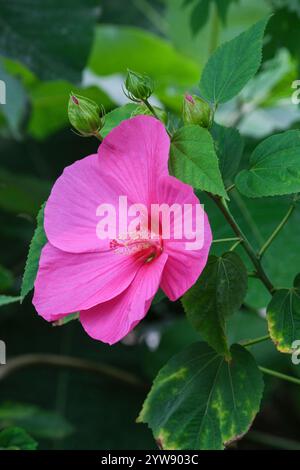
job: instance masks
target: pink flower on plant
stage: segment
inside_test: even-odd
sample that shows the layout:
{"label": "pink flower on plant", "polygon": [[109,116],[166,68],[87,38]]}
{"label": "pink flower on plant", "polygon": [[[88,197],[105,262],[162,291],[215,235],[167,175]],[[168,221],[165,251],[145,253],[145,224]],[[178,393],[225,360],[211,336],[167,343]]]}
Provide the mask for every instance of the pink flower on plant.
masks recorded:
{"label": "pink flower on plant", "polygon": [[96,208],[103,203],[118,206],[119,196],[126,196],[131,204],[139,203],[148,207],[152,204],[200,204],[192,188],[168,174],[168,160],[170,140],[161,122],[149,116],[137,116],[122,123],[110,132],[99,148],[98,154],[91,155],[67,167],[55,183],[45,208],[44,226],[48,241],[41,254],[33,301],[37,311],[45,320],[53,322],[71,313],[80,311],[80,322],[88,334],[95,339],[112,344],[122,339],[144,318],[159,287],[173,301],[182,296],[197,280],[206,264],[212,239],[208,218],[204,212],[203,245],[201,249],[185,250],[186,238],[165,240],[160,237],[142,240],[130,239],[130,233],[126,245],[136,249],[125,251],[120,250],[121,243],[117,240],[106,239],[100,240],[95,231],[99,220]]}

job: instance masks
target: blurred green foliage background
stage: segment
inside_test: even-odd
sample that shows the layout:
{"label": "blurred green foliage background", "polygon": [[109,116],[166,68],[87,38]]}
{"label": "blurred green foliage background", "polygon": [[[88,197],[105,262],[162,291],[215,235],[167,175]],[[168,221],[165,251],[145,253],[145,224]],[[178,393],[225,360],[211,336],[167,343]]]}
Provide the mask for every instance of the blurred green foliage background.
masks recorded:
{"label": "blurred green foliage background", "polygon": [[[237,125],[245,140],[245,152],[241,167],[257,142],[272,133],[300,126],[300,108],[291,101],[293,81],[300,79],[300,2],[296,0],[97,0],[0,0],[0,79],[6,82],[7,103],[0,106],[0,295],[18,296],[29,243],[34,230],[37,212],[49,193],[52,184],[66,166],[96,150],[98,141],[81,138],[71,132],[67,116],[67,103],[71,91],[93,98],[108,111],[128,101],[122,92],[122,84],[127,68],[148,74],[155,80],[156,88],[153,103],[165,107],[171,119],[179,119],[183,92],[194,92],[206,60],[218,45],[236,35],[273,11],[266,35],[262,68],[237,98],[219,108],[216,121],[224,125]],[[161,366],[177,351],[198,337],[185,320],[181,305],[163,300],[153,305],[146,319],[122,344],[110,347],[91,340],[76,321],[60,327],[52,327],[36,315],[29,296],[22,305],[15,303],[0,308],[0,339],[6,342],[8,359],[16,367],[0,366],[0,428],[16,424],[28,431],[38,442],[41,449],[153,449],[156,445],[149,430],[135,421],[150,383]],[[255,422],[253,430],[236,446],[240,448],[300,448],[300,388],[268,379],[262,412]],[[247,200],[232,192],[235,215],[256,247],[270,234],[287,210],[290,198]],[[296,211],[265,257],[265,267],[277,284],[289,287],[300,266],[299,234],[300,212]],[[253,278],[244,308],[231,319],[230,338],[235,341],[266,334],[265,308],[270,296]],[[300,367],[292,366],[290,357],[280,355],[272,344],[261,344],[252,348],[260,364],[300,376]],[[97,371],[84,367],[68,368],[46,364],[44,353],[83,359],[106,369]],[[221,216],[200,194],[210,218],[215,238],[232,236]],[[129,383],[124,373],[133,374],[138,383]]]}

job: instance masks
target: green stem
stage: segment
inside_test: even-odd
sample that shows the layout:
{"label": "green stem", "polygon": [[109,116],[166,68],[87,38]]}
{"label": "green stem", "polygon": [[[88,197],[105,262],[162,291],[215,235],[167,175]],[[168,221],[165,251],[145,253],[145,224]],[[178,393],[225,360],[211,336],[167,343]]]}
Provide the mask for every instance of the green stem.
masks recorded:
{"label": "green stem", "polygon": [[233,238],[226,238],[213,240],[213,243],[219,243],[235,241],[239,241],[240,239],[236,237],[231,237]]}
{"label": "green stem", "polygon": [[293,213],[296,207],[296,200],[294,200],[294,201],[289,208],[286,214],[283,218],[282,220],[276,228],[268,239],[264,244],[260,250],[258,254],[259,259],[262,257],[265,252],[269,247],[280,232],[288,221],[291,216]]}
{"label": "green stem", "polygon": [[263,373],[277,378],[283,380],[299,385],[300,385],[300,379],[284,374],[281,373],[270,369],[259,366],[259,368]]}
{"label": "green stem", "polygon": [[159,119],[155,110],[148,100],[144,100],[144,103],[152,114],[158,119]]}
{"label": "green stem", "polygon": [[231,184],[226,190],[227,193],[234,189],[235,188],[235,184]]}
{"label": "green stem", "polygon": [[266,341],[270,339],[270,335],[264,335],[266,336],[259,337],[248,341],[244,341],[240,342],[241,345],[245,347],[249,347],[253,345],[258,344],[262,342]]}
{"label": "green stem", "polygon": [[264,238],[260,232],[260,230],[253,216],[250,212],[245,202],[242,198],[237,190],[236,189],[232,191],[232,199],[235,203],[236,204],[240,214],[243,219],[249,226],[255,238],[255,239],[259,245],[263,243],[264,242]]}
{"label": "green stem", "polygon": [[258,276],[271,294],[273,293],[274,287],[264,270],[254,250],[241,229],[235,220],[233,216],[229,210],[224,200],[218,196],[213,195],[209,193],[209,195],[214,201],[220,210],[223,214],[225,218],[238,238],[242,240],[241,243],[247,253],[253,264],[256,270]]}
{"label": "green stem", "polygon": [[229,250],[230,251],[234,251],[237,247],[238,246],[242,243],[242,239],[240,239],[235,243],[233,244]]}
{"label": "green stem", "polygon": [[217,7],[213,2],[212,8],[213,7],[212,19],[211,26],[210,38],[209,51],[209,55],[210,55],[214,52],[218,45],[219,39],[219,19]]}
{"label": "green stem", "polygon": [[[159,120],[160,120],[160,119],[156,112],[154,108],[150,103],[148,100],[144,100],[143,102],[145,105],[149,110],[152,114],[153,116]],[[171,133],[167,128],[167,126],[165,129],[168,134],[170,138],[172,138],[172,134]]]}
{"label": "green stem", "polygon": [[255,278],[257,278],[257,274],[256,271],[251,271],[253,272],[248,272],[248,277]]}

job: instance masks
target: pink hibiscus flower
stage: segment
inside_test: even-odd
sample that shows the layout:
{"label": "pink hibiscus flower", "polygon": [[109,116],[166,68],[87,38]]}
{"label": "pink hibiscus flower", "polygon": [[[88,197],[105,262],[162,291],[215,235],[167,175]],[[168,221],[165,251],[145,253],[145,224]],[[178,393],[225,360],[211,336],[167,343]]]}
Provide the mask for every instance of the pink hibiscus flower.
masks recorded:
{"label": "pink hibiscus flower", "polygon": [[203,243],[200,249],[186,249],[186,238],[174,239],[172,229],[169,239],[163,239],[160,234],[136,238],[127,233],[126,240],[112,239],[108,236],[100,240],[97,231],[99,216],[97,209],[100,204],[110,204],[117,209],[120,196],[126,196],[130,204],[142,204],[148,208],[154,203],[161,204],[200,205],[192,188],[168,174],[168,160],[170,140],[161,122],[149,116],[138,116],[121,123],[103,141],[97,154],[89,156],[67,167],[55,183],[45,208],[44,226],[48,241],[41,254],[33,301],[38,313],[47,321],[55,321],[73,312],[80,312],[80,322],[88,334],[95,339],[112,344],[122,339],[144,318],[159,287],[173,301],[179,298],[196,282],[206,263],[212,239],[211,231],[207,217],[203,210]]}

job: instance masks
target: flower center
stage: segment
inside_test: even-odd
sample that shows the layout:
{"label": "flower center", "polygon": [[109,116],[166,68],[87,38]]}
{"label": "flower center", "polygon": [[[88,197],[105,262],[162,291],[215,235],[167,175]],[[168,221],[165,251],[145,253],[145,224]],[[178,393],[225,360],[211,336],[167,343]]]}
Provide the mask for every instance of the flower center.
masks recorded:
{"label": "flower center", "polygon": [[118,254],[129,255],[134,255],[138,257],[143,259],[146,264],[150,262],[161,254],[163,248],[162,244],[162,240],[160,236],[150,232],[150,231],[145,232],[139,231],[135,232],[126,234],[126,236],[115,239],[110,242],[110,248],[114,250],[114,252]]}

